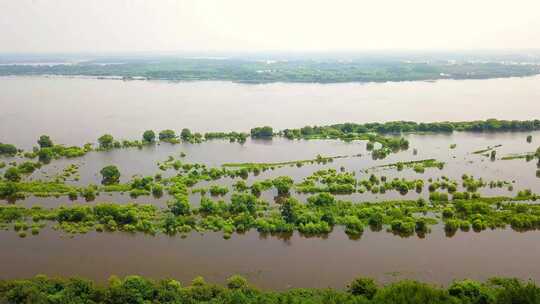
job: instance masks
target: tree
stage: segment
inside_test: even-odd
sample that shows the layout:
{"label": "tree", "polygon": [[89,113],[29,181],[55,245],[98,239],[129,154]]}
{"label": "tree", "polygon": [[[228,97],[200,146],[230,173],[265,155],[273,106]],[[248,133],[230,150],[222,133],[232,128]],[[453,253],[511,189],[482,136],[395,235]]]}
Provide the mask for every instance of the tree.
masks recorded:
{"label": "tree", "polygon": [[40,148],[48,148],[53,146],[53,143],[49,136],[45,135],[40,136],[40,137],[38,141]]}
{"label": "tree", "polygon": [[163,186],[160,184],[157,183],[153,185],[152,190],[152,195],[157,198],[161,198],[159,197],[163,196]]}
{"label": "tree", "polygon": [[464,302],[462,303],[491,303],[495,302],[486,287],[482,284],[478,282],[471,280],[468,279],[460,281],[454,281],[448,288],[448,293],[452,296],[458,298]]}
{"label": "tree", "polygon": [[21,180],[21,175],[20,170],[16,167],[10,167],[5,171],[4,176],[7,180],[14,182],[17,182]]}
{"label": "tree", "polygon": [[15,197],[15,195],[18,191],[18,189],[17,185],[13,182],[7,182],[3,183],[0,183],[0,198],[8,198]]}
{"label": "tree", "polygon": [[174,200],[171,200],[167,203],[170,210],[173,214],[177,216],[184,215],[189,215],[190,213],[190,206],[188,197],[185,195],[177,195]]}
{"label": "tree", "polygon": [[293,198],[288,198],[281,204],[280,209],[281,215],[286,222],[289,223],[295,223],[297,219],[295,212],[295,208],[299,203],[297,199]]}
{"label": "tree", "polygon": [[0,143],[0,155],[4,155],[2,154],[9,155],[14,155],[17,153],[17,149],[14,145],[10,144],[6,144]]}
{"label": "tree", "polygon": [[192,133],[191,133],[190,129],[185,128],[183,129],[182,129],[181,133],[181,137],[182,139],[187,141],[188,140],[192,137]]}
{"label": "tree", "polygon": [[100,174],[101,172],[102,178],[102,184],[106,185],[115,184],[119,183],[120,175],[121,175],[119,170],[116,166],[112,165],[110,165],[101,169]]}
{"label": "tree", "polygon": [[244,277],[237,275],[232,275],[227,281],[227,287],[230,289],[241,289],[239,290],[245,289],[248,287],[248,283],[246,279]]}
{"label": "tree", "polygon": [[[373,303],[384,304],[407,303],[420,303],[431,304],[456,303],[445,290],[434,288],[427,284],[414,281],[405,280],[388,285],[378,290],[373,300]],[[499,302],[502,303],[513,303],[511,302]],[[512,302],[516,304],[521,302]]]}
{"label": "tree", "polygon": [[104,302],[113,303],[150,303],[153,298],[154,294],[154,287],[151,281],[148,280],[139,276],[127,276],[122,282],[118,279],[113,279],[117,282],[110,282],[110,290],[108,295],[111,298]]}
{"label": "tree", "polygon": [[164,141],[166,141],[171,140],[176,138],[176,134],[174,130],[166,129],[168,130],[162,130],[159,134],[159,140]]}
{"label": "tree", "polygon": [[98,138],[98,141],[100,148],[105,149],[109,149],[113,147],[114,140],[113,136],[109,134],[105,134]]}
{"label": "tree", "polygon": [[355,278],[348,286],[348,292],[354,295],[359,296],[363,296],[367,298],[368,299],[372,299],[375,295],[377,291],[377,287],[373,279],[367,278]]}
{"label": "tree", "polygon": [[250,213],[251,215],[255,214],[257,207],[257,199],[254,195],[245,193],[233,193],[231,197],[230,212],[237,214],[244,212]]}
{"label": "tree", "polygon": [[335,202],[335,198],[329,193],[324,192],[316,195],[314,195],[308,198],[308,203],[318,206],[329,206],[334,204]]}
{"label": "tree", "polygon": [[48,148],[41,148],[38,152],[38,157],[39,161],[44,163],[46,164],[50,162],[54,156],[54,153],[52,148],[46,147]]}
{"label": "tree", "polygon": [[143,142],[148,143],[153,143],[155,140],[155,136],[156,138],[155,132],[152,130],[146,130],[143,134],[142,139],[143,137]]}
{"label": "tree", "polygon": [[260,127],[252,128],[250,134],[251,132],[251,137],[256,138],[271,138],[273,135],[273,131],[272,127],[268,126],[263,126],[265,127]]}
{"label": "tree", "polygon": [[290,188],[292,187],[294,182],[292,178],[288,176],[281,176],[276,178],[272,181],[272,182],[274,186],[278,191],[278,195],[283,195],[289,193]]}

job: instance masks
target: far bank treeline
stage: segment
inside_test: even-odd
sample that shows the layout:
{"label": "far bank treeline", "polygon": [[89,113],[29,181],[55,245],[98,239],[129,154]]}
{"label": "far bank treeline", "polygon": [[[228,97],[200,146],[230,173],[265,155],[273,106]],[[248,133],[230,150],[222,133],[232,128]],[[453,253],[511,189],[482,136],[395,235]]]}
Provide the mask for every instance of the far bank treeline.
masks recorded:
{"label": "far bank treeline", "polygon": [[[141,140],[118,140],[109,134],[105,134],[98,138],[98,146],[94,149],[93,143],[87,143],[83,147],[58,145],[53,143],[49,136],[43,135],[38,140],[39,147],[34,147],[33,151],[24,153],[24,157],[33,158],[38,156],[44,160],[62,157],[76,157],[81,156],[92,150],[105,150],[116,148],[141,147],[158,142],[164,142],[174,144],[182,142],[200,143],[206,140],[221,139],[226,139],[232,142],[244,143],[248,137],[256,139],[270,139],[277,136],[289,139],[329,139],[352,140],[367,140],[372,143],[377,142],[382,145],[382,149],[378,149],[378,156],[386,156],[388,149],[393,151],[408,148],[408,142],[404,139],[400,139],[394,136],[405,133],[451,133],[455,131],[472,132],[497,132],[520,131],[533,131],[540,130],[540,120],[507,120],[489,119],[485,120],[460,122],[442,122],[420,123],[408,121],[396,121],[381,123],[367,123],[363,124],[351,123],[346,123],[323,126],[309,126],[293,129],[289,128],[276,132],[271,126],[255,127],[250,130],[249,134],[244,132],[211,132],[203,133],[193,132],[187,128],[182,129],[179,135],[172,129],[161,130],[158,134],[152,130],[148,130],[143,133]],[[0,142],[0,155],[13,156],[24,151],[10,144]],[[389,137],[385,135],[394,135]]]}
{"label": "far bank treeline", "polygon": [[517,57],[514,64],[506,57],[494,60],[491,56],[480,56],[482,62],[465,61],[451,62],[445,57],[436,56],[439,60],[433,60],[432,56],[420,56],[424,62],[413,61],[408,55],[399,60],[395,58],[358,58],[346,56],[346,61],[335,58],[289,58],[285,60],[259,60],[252,58],[222,58],[218,60],[206,58],[173,58],[165,56],[138,58],[112,57],[67,64],[47,65],[32,65],[16,64],[0,65],[0,75],[45,75],[84,76],[130,80],[140,79],[178,81],[199,81],[203,80],[228,81],[243,83],[272,83],[276,82],[297,83],[325,83],[409,81],[447,79],[485,79],[507,77],[520,77],[540,74],[540,67],[536,64],[520,64],[524,58]]}

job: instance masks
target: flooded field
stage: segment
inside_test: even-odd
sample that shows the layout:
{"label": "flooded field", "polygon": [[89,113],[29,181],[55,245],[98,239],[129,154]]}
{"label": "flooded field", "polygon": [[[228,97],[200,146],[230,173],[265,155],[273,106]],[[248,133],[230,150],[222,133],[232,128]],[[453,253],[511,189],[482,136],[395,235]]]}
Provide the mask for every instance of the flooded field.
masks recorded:
{"label": "flooded field", "polygon": [[[266,234],[252,229],[242,233],[200,232],[193,231],[175,235],[93,231],[83,234],[72,234],[46,227],[37,235],[21,237],[7,226],[0,234],[1,279],[28,277],[37,274],[85,277],[105,282],[110,275],[138,274],[154,278],[174,277],[186,282],[200,274],[212,282],[222,282],[233,273],[242,274],[259,287],[283,289],[291,287],[340,287],[359,274],[385,282],[408,278],[442,284],[461,278],[485,279],[492,276],[501,276],[540,279],[540,267],[535,267],[540,248],[539,231],[519,232],[509,227],[447,233],[440,215],[424,214],[438,220],[426,235],[385,233],[366,228],[358,237],[351,237],[338,225],[329,233],[307,236],[299,232]],[[294,84],[246,85],[227,83],[180,83],[103,81],[90,79],[46,78],[14,78],[0,79],[4,111],[0,116],[0,141],[31,150],[40,134],[49,134],[56,143],[82,145],[105,133],[128,139],[138,139],[145,129],[189,127],[197,131],[218,130],[247,130],[254,126],[268,124],[281,128],[333,122],[408,119],[422,121],[483,119],[498,113],[517,119],[533,119],[540,116],[540,108],[529,100],[540,97],[539,77],[474,81],[441,81],[434,83],[345,84],[325,85]],[[76,178],[68,177],[64,184],[76,187],[102,184],[100,169],[113,164],[121,171],[120,184],[127,184],[137,177],[160,175],[164,179],[181,175],[176,169],[159,167],[169,159],[220,169],[232,163],[290,163],[242,177],[223,177],[213,180],[199,180],[188,188],[188,198],[192,208],[199,208],[202,196],[230,202],[238,181],[244,181],[247,185],[284,176],[291,177],[294,183],[289,195],[304,203],[314,194],[295,191],[301,183],[321,170],[333,169],[340,174],[349,173],[357,180],[422,180],[422,187],[416,191],[354,191],[350,193],[333,193],[336,200],[357,203],[432,199],[428,184],[456,180],[457,191],[467,191],[461,183],[464,173],[485,183],[474,192],[483,197],[515,197],[524,189],[540,194],[537,159],[514,156],[534,153],[540,144],[540,131],[487,133],[457,132],[446,134],[403,134],[410,147],[376,160],[364,140],[290,140],[279,136],[269,140],[249,139],[243,144],[211,139],[202,143],[161,143],[140,148],[126,148],[89,152],[81,157],[56,159],[23,178],[25,182],[58,180],[69,166],[76,165]],[[101,192],[92,200],[79,197],[31,195],[13,200],[1,200],[1,206],[13,206],[55,208],[74,205],[95,206],[103,202],[148,204],[164,209],[175,196],[165,192],[162,196],[142,195],[135,197],[128,191]],[[274,187],[261,191],[259,198],[268,203],[270,210],[279,210],[284,198]],[[413,165],[397,170],[396,163],[421,162],[430,159],[442,164],[417,170]],[[225,194],[213,196],[195,190],[218,185],[230,190]],[[26,161],[22,156],[0,158],[6,164]],[[297,163],[322,157],[336,157],[333,161]],[[226,116],[217,104],[231,106]],[[442,92],[450,93],[442,99],[434,100]],[[517,87],[527,87],[527,94],[523,95]],[[431,111],[416,111],[418,107],[430,107]],[[457,103],[442,109],[451,99]],[[297,106],[307,108],[302,116]],[[321,102],[333,99],[339,104]],[[535,201],[522,199],[524,205]],[[1,176],[8,169],[0,168]]]}
{"label": "flooded field", "polygon": [[[507,181],[513,185],[513,190],[509,191],[505,188],[484,188],[479,191],[486,196],[504,195],[515,195],[520,189],[530,189],[534,192],[540,192],[540,179],[536,177],[536,161],[527,161],[523,159],[502,160],[505,156],[534,152],[540,142],[540,132],[477,133],[456,132],[448,135],[430,134],[419,135],[415,134],[404,136],[411,142],[408,150],[392,154],[382,160],[374,160],[366,149],[366,141],[345,142],[338,140],[291,140],[280,138],[269,140],[248,140],[245,144],[231,143],[219,139],[199,144],[184,143],[173,145],[166,143],[151,147],[119,149],[101,152],[92,152],[81,158],[57,160],[29,176],[30,180],[49,180],[62,173],[63,169],[72,164],[78,164],[80,177],[79,181],[67,181],[74,185],[100,184],[101,180],[100,169],[108,165],[115,164],[122,171],[121,182],[127,182],[134,176],[152,176],[158,173],[168,176],[175,175],[174,170],[160,170],[157,164],[166,160],[170,156],[181,159],[184,163],[201,163],[211,167],[219,167],[227,163],[275,163],[300,160],[315,159],[317,155],[328,156],[346,156],[325,164],[307,164],[299,168],[293,164],[262,172],[256,176],[251,175],[245,180],[248,184],[254,181],[283,176],[290,176],[297,182],[319,170],[331,168],[338,170],[342,167],[348,172],[354,172],[359,179],[369,177],[372,173],[378,177],[416,179],[435,179],[445,176],[451,179],[461,179],[462,174],[468,174],[489,181]],[[415,199],[420,196],[427,197],[427,191],[420,195],[411,192],[404,196],[396,192],[391,191],[384,194],[365,193],[361,194],[340,195],[339,198],[357,201],[375,201],[395,199]],[[435,159],[445,164],[443,168],[427,168],[424,173],[417,173],[410,167],[401,171],[383,166],[400,162],[417,161],[426,159]],[[167,197],[158,199],[145,197],[131,198],[128,194],[122,195],[118,193],[102,194],[97,201],[130,202],[143,202],[163,205]],[[66,198],[43,198],[31,197],[17,203],[30,206],[37,204],[53,207],[66,203]],[[203,181],[196,186],[201,187],[216,184],[230,186],[242,178],[226,178],[214,181]],[[497,145],[498,160],[492,161],[488,156],[473,153]],[[270,201],[278,194],[274,191],[264,192],[262,197]],[[200,194],[192,194],[191,203],[199,204]],[[534,139],[530,144],[526,140],[527,135],[532,135]],[[187,156],[180,158],[182,151]],[[78,202],[85,202],[81,197]],[[451,149],[453,143],[456,147]]]}

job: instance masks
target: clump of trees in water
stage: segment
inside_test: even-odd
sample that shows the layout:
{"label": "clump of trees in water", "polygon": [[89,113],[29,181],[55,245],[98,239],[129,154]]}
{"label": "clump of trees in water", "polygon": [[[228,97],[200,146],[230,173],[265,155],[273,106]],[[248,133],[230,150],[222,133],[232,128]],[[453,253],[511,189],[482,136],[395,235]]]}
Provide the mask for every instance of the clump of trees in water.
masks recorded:
{"label": "clump of trees in water", "polygon": [[119,182],[121,174],[119,170],[116,166],[112,165],[110,165],[101,169],[100,173],[102,176],[102,184],[107,185],[116,184],[120,183]]}
{"label": "clump of trees in water", "polygon": [[155,141],[156,135],[154,131],[152,130],[147,130],[143,133],[142,137],[142,141],[145,143],[154,143]]}
{"label": "clump of trees in water", "polygon": [[163,142],[166,142],[174,144],[180,143],[180,139],[186,142],[195,143],[199,143],[203,141],[203,137],[202,134],[198,133],[192,133],[190,129],[185,128],[181,130],[181,132],[179,136],[177,136],[175,131],[170,129],[164,130],[159,133],[159,140]]}
{"label": "clump of trees in water", "polygon": [[48,148],[53,147],[53,143],[51,139],[48,135],[42,135],[38,140],[38,145],[39,143],[40,148]]}
{"label": "clump of trees in water", "polygon": [[175,131],[170,129],[166,129],[159,132],[159,140],[164,142],[177,143],[178,141],[177,136]]}
{"label": "clump of trees in water", "polygon": [[244,143],[249,135],[249,134],[241,132],[208,132],[204,134],[204,136],[205,140],[222,139],[227,139],[231,142],[233,142]]}
{"label": "clump of trees in water", "polygon": [[[217,168],[210,168],[203,164],[197,164],[185,163],[171,156],[165,162],[158,162],[159,169],[164,171],[175,169],[177,176],[169,178],[162,178],[160,173],[147,177],[136,176],[126,183],[108,182],[104,178],[104,186],[95,186],[79,187],[67,184],[63,182],[75,172],[70,171],[56,177],[54,181],[21,181],[23,175],[32,173],[36,169],[40,167],[40,163],[24,162],[9,170],[7,181],[13,181],[17,183],[9,187],[11,194],[13,189],[17,190],[16,195],[3,197],[13,200],[27,195],[48,196],[67,196],[74,197],[78,194],[92,201],[94,196],[89,194],[103,192],[127,192],[133,197],[144,195],[159,195],[181,180],[187,189],[202,181],[213,181],[226,177],[247,179],[250,174],[257,176],[262,172],[286,166],[300,167],[306,164],[325,164],[343,156],[325,157],[318,155],[316,159],[292,161],[276,163],[229,163]],[[339,171],[332,169],[316,171],[299,183],[295,183],[290,177],[282,177],[267,181],[255,181],[250,191],[257,196],[271,188],[275,188],[279,194],[287,193],[291,191],[303,193],[313,193],[328,192],[334,194],[345,194],[370,192],[376,194],[395,190],[404,195],[411,191],[421,193],[424,189],[426,181],[419,179],[387,179],[385,175],[379,176],[372,174],[369,178],[357,179],[354,172],[347,172],[343,166]],[[479,197],[478,190],[485,187],[496,188],[506,187],[509,191],[513,191],[513,185],[506,181],[485,181],[464,175],[462,184],[460,187],[460,181],[450,180],[444,176],[434,179],[430,177],[428,186],[430,192],[436,192],[430,196],[435,200],[442,200]],[[420,173],[431,167],[443,168],[444,164],[433,159],[415,161],[401,162],[380,166],[395,168],[399,171],[409,167]],[[195,192],[206,193],[210,189],[191,189]],[[286,188],[278,180],[289,180]],[[240,191],[249,190],[247,185],[239,187]],[[226,191],[214,189],[215,193]],[[439,192],[447,189],[448,194]],[[458,192],[462,186],[464,192]],[[79,178],[76,174],[75,181]]]}
{"label": "clump of trees in water", "polygon": [[187,285],[173,279],[154,280],[134,275],[121,278],[112,275],[104,286],[89,280],[80,278],[51,278],[41,275],[29,279],[6,280],[0,281],[0,302],[17,304],[36,303],[50,303],[52,298],[57,303],[131,303],[135,304],[152,303],[244,303],[261,303],[276,304],[280,303],[345,304],[470,304],[504,304],[508,303],[533,304],[540,302],[540,288],[533,282],[510,278],[493,278],[483,282],[468,280],[455,281],[445,288],[410,280],[405,280],[379,286],[373,279],[361,277],[354,279],[344,290],[327,288],[323,289],[295,288],[279,291],[261,290],[253,286],[243,276],[235,275],[228,278],[224,286],[206,282],[202,277],[195,278]]}
{"label": "clump of trees in water", "polygon": [[100,148],[105,150],[113,148],[114,142],[114,138],[112,135],[108,134],[105,134],[98,138],[98,143]]}
{"label": "clump of trees in water", "polygon": [[288,129],[284,130],[284,135],[291,138],[318,137],[340,137],[346,134],[358,133],[356,134],[371,133],[385,134],[396,133],[413,133],[420,132],[443,133],[458,131],[487,132],[512,131],[523,131],[540,130],[540,120],[513,121],[492,119],[481,121],[455,122],[444,122],[422,123],[407,121],[396,121],[381,123],[367,123],[363,124],[349,123],[338,124],[326,126],[308,126],[298,129]]}
{"label": "clump of trees in water", "polygon": [[256,127],[251,129],[250,134],[252,138],[270,138],[274,136],[273,128],[269,126],[264,126],[262,127]]}
{"label": "clump of trees in water", "polygon": [[[120,173],[111,168],[110,182],[102,191],[162,192],[166,191],[172,197],[165,208],[159,208],[153,205],[101,203],[94,205],[74,205],[50,209],[25,207],[10,205],[0,206],[0,223],[4,228],[25,231],[31,224],[44,225],[48,222],[55,222],[55,227],[69,233],[83,233],[93,230],[100,231],[114,231],[118,230],[130,232],[182,234],[192,231],[222,231],[225,238],[229,238],[232,233],[255,229],[263,234],[289,235],[296,231],[307,236],[316,236],[328,234],[337,226],[343,227],[346,234],[353,239],[359,238],[367,227],[380,232],[385,226],[389,232],[405,237],[416,235],[421,237],[430,232],[430,226],[438,222],[437,217],[442,218],[448,235],[453,235],[458,229],[479,231],[489,228],[494,229],[509,226],[518,231],[540,229],[540,204],[521,204],[521,200],[535,200],[536,196],[529,190],[519,191],[517,197],[481,197],[474,195],[459,195],[456,191],[451,201],[446,193],[432,191],[429,202],[422,199],[371,203],[367,202],[357,203],[340,200],[329,192],[319,192],[307,198],[305,203],[287,195],[294,184],[289,177],[281,177],[248,185],[238,182],[228,202],[221,200],[217,201],[202,195],[199,207],[190,204],[188,189],[191,181],[180,175],[170,178],[165,185],[156,183],[152,178],[137,178],[128,185],[115,184]],[[379,193],[391,187],[404,191],[418,186],[418,182],[409,183],[403,180],[394,179],[390,184],[377,184],[376,177],[371,177]],[[274,187],[282,197],[279,206],[271,205],[258,197],[261,191]],[[79,190],[83,197],[95,197],[98,188],[90,186]],[[220,196],[228,193],[228,188],[213,185],[209,190],[212,195]],[[11,186],[22,187],[12,181],[0,184],[0,193],[12,191]],[[71,196],[73,190],[66,185],[65,192]],[[424,216],[429,212],[435,216]],[[55,186],[43,184],[42,187]]]}
{"label": "clump of trees in water", "polygon": [[[347,123],[324,126],[307,126],[297,129],[286,129],[276,133],[271,126],[256,127],[251,129],[249,134],[241,132],[208,132],[203,135],[186,128],[182,129],[179,136],[172,128],[160,131],[158,135],[159,141],[176,144],[181,142],[200,143],[206,140],[219,139],[227,139],[233,142],[244,143],[248,137],[266,139],[276,136],[282,136],[289,139],[338,139],[347,141],[358,140],[368,140],[367,149],[371,151],[373,159],[381,159],[394,152],[408,149],[410,143],[404,138],[389,135],[394,134],[428,132],[443,133],[457,131],[486,132],[517,131],[523,131],[540,130],[540,120],[514,121],[490,119],[483,121],[418,123],[406,121],[397,121],[381,123],[367,123],[363,124]],[[25,156],[32,158],[38,156],[45,162],[61,157],[73,157],[82,156],[92,150],[92,144],[86,144],[82,147],[55,145],[49,136],[43,135],[38,139],[39,148],[37,147],[31,152],[26,152]],[[142,146],[156,141],[156,133],[150,129],[144,132],[141,140],[115,140],[112,135],[106,134],[98,138],[98,150],[108,150],[114,148],[144,147]],[[19,152],[14,145],[0,143],[0,155],[15,155]],[[474,152],[475,153],[485,153],[493,148]],[[528,135],[527,141],[532,142],[532,136]],[[380,148],[375,149],[375,143],[381,144]]]}
{"label": "clump of trees in water", "polygon": [[14,145],[10,144],[0,143],[0,155],[4,155],[13,156],[19,151],[17,149]]}

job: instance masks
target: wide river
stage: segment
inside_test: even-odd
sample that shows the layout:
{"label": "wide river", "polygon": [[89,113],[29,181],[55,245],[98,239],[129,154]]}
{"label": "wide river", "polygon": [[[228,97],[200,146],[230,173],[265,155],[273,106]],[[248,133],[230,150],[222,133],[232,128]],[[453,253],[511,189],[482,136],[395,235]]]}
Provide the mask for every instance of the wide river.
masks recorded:
{"label": "wide river", "polygon": [[277,129],[347,122],[378,122],[394,120],[433,121],[460,121],[492,118],[511,119],[527,119],[540,117],[540,75],[535,77],[480,80],[444,80],[433,82],[417,82],[318,84],[297,84],[281,83],[254,85],[225,82],[180,82],[129,81],[50,77],[10,77],[0,78],[0,141],[26,146],[33,145],[40,134],[47,133],[61,143],[79,145],[95,139],[106,132],[119,137],[138,138],[146,128],[158,130],[169,128],[179,130],[185,127],[198,132],[213,131],[247,131],[254,126],[269,125]]}
{"label": "wide river", "polygon": [[[179,129],[187,127],[195,131],[248,131],[252,126],[271,125],[276,129],[314,124],[400,120],[428,121],[485,119],[493,117],[503,119],[540,119],[540,76],[535,77],[482,80],[361,84],[273,84],[251,85],[222,82],[187,82],[181,83],[50,77],[0,77],[0,142],[12,143],[26,149],[31,148],[40,134],[48,134],[58,143],[78,145],[93,141],[105,132],[120,138],[137,139],[145,129]],[[382,282],[410,278],[441,284],[462,278],[485,279],[492,276],[512,276],[540,280],[540,231],[521,233],[508,229],[462,232],[448,238],[440,224],[424,238],[414,237],[404,238],[384,232],[366,231],[359,240],[350,240],[339,227],[325,238],[306,238],[296,233],[286,239],[270,236],[264,237],[253,231],[224,240],[221,233],[190,233],[186,238],[122,233],[90,233],[73,237],[47,228],[38,235],[20,239],[14,231],[0,231],[0,279],[27,277],[40,273],[67,276],[76,275],[104,281],[111,275],[139,274],[155,278],[174,277],[186,282],[200,274],[213,282],[223,282],[228,276],[237,273],[245,276],[256,285],[265,288],[312,287],[343,287],[357,275],[371,276]],[[344,167],[361,177],[366,168],[378,176],[435,179],[444,175],[457,180],[464,172],[488,180],[513,182],[514,190],[487,187],[481,190],[483,195],[514,195],[518,190],[528,188],[540,194],[540,179],[535,176],[536,164],[522,159],[493,161],[471,152],[499,145],[497,157],[534,151],[540,142],[540,131],[528,133],[508,133],[486,134],[456,132],[450,135],[407,135],[411,148],[377,161],[368,156],[364,142],[320,141],[291,141],[278,138],[271,141],[248,140],[244,145],[217,140],[198,144],[161,145],[153,147],[114,150],[107,152],[92,152],[81,158],[57,160],[32,175],[31,179],[47,179],[73,163],[80,165],[80,180],[67,182],[84,185],[99,182],[98,170],[109,163],[119,165],[124,183],[134,174],[151,175],[159,172],[156,163],[185,151],[187,155],[182,161],[218,166],[228,162],[277,162],[312,159],[318,154],[326,156],[363,154],[361,157],[347,157],[326,165],[306,165],[301,168],[287,167],[263,173],[257,179],[286,175],[292,176],[297,183],[318,169]],[[417,160],[432,158],[445,162],[445,169],[430,168],[422,175],[408,168],[400,172],[375,167],[399,161]],[[384,194],[358,193],[340,198],[356,201],[414,198],[419,194],[409,193],[404,197],[392,190]],[[65,198],[29,198],[15,203],[27,206],[41,205],[51,207],[72,203]],[[101,194],[95,202],[110,201],[122,203],[135,200],[126,195],[117,194],[110,196]],[[139,197],[136,201],[164,206],[165,198]],[[271,202],[276,193],[268,190],[262,197]],[[229,186],[236,180],[225,179],[215,182]],[[191,194],[192,203],[197,204],[201,196]],[[533,134],[533,143],[527,143],[525,137]]]}

